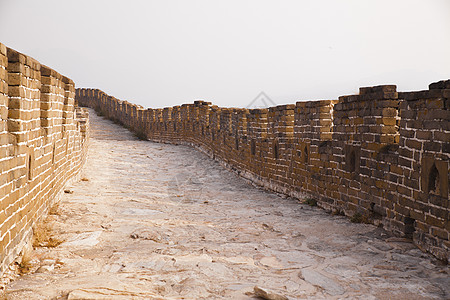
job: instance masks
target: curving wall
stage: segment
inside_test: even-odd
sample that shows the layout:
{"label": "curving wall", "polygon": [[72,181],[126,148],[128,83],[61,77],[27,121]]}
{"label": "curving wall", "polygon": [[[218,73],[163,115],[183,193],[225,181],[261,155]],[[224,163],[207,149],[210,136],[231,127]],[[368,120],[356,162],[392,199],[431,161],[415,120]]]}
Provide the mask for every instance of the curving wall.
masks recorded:
{"label": "curving wall", "polygon": [[75,89],[73,81],[40,63],[32,58],[0,44],[0,214],[0,275],[31,239],[33,225],[47,212],[68,180],[76,174],[84,162],[87,148],[88,120],[87,111],[74,105]]}
{"label": "curving wall", "polygon": [[81,105],[91,107],[108,118],[120,123],[134,131],[140,137],[159,142],[190,144],[207,153],[244,177],[266,188],[295,197],[301,197],[305,194],[317,199],[319,206],[335,213],[341,213],[360,221],[377,224],[400,236],[411,238],[417,246],[445,261],[449,259],[449,211],[450,107],[450,80],[430,84],[429,90],[398,93],[395,85],[388,85],[360,88],[359,95],[341,96],[338,100],[308,101],[262,109],[221,108],[204,101],[161,109],[147,109],[112,97],[97,89],[77,89],[76,98]]}

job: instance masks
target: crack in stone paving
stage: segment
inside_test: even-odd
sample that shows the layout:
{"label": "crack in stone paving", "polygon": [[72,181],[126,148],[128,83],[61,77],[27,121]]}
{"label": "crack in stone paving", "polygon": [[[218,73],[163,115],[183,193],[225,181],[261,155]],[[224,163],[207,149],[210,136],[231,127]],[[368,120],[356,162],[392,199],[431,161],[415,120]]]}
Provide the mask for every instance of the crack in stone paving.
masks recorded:
{"label": "crack in stone paving", "polygon": [[254,299],[253,290],[256,286],[291,299],[305,298],[316,299],[448,299],[450,295],[449,269],[405,240],[394,238],[381,229],[371,225],[350,223],[346,217],[329,215],[320,209],[302,204],[297,200],[276,195],[254,187],[203,154],[187,146],[179,146],[138,140],[129,131],[91,112],[91,136],[88,160],[80,176],[89,180],[74,182],[69,188],[73,193],[63,195],[57,214],[51,216],[50,222],[58,237],[67,241],[55,248],[36,248],[32,255],[37,271],[20,277],[7,286],[6,299]]}

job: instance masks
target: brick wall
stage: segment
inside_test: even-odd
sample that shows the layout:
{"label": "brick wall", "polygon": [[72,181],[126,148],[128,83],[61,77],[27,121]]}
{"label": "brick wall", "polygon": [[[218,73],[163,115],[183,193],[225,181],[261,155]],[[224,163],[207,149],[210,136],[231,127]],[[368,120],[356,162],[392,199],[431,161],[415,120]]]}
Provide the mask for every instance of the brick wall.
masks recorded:
{"label": "brick wall", "polygon": [[127,126],[146,139],[161,142],[189,144],[205,152],[242,176],[268,189],[299,198],[306,196],[315,198],[319,205],[328,211],[337,213],[382,226],[397,235],[412,239],[422,249],[445,261],[449,259],[449,201],[450,117],[450,80],[431,84],[429,90],[403,93],[398,93],[393,85],[360,88],[359,95],[342,96],[337,100],[309,101],[263,109],[249,109],[221,108],[203,101],[162,109],[147,109],[106,96],[101,90],[77,89],[76,97],[81,105],[92,107],[106,116]]}
{"label": "brick wall", "polygon": [[0,274],[15,258],[30,239],[33,225],[44,215],[55,200],[66,182],[77,173],[85,159],[88,129],[88,117],[87,110],[74,106],[75,90],[73,81],[27,56],[0,44],[0,210]]}

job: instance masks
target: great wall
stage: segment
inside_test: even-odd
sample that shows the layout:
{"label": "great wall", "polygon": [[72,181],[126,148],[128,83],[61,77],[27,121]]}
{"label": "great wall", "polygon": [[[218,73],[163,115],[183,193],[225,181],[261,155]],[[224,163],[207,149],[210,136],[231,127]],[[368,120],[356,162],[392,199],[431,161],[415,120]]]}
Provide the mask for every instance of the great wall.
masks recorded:
{"label": "great wall", "polygon": [[450,95],[450,80],[431,83],[428,90],[411,92],[396,92],[396,86],[388,85],[361,88],[358,95],[342,96],[337,100],[305,101],[263,109],[222,108],[203,101],[160,109],[148,109],[114,98],[97,89],[75,89],[73,81],[27,56],[0,44],[0,227],[1,273],[19,254],[31,238],[33,226],[44,216],[63,190],[64,185],[77,175],[85,160],[89,130],[88,111],[77,105],[93,108],[100,114],[134,131],[141,138],[157,142],[192,145],[245,178],[267,189],[301,199],[310,198],[327,211],[348,216],[359,221],[376,224],[401,237],[411,238],[418,247],[444,261],[449,259],[449,223]]}
{"label": "great wall", "polygon": [[430,84],[429,90],[413,92],[397,92],[395,85],[386,85],[360,88],[359,95],[342,96],[337,100],[305,101],[263,109],[222,108],[203,101],[160,109],[148,109],[114,98],[97,89],[76,89],[76,97],[81,105],[93,108],[102,115],[125,126],[142,138],[158,142],[192,145],[253,182],[270,190],[298,198],[307,196],[316,199],[318,205],[331,212],[379,225],[399,236],[411,238],[418,247],[445,261],[449,259],[449,172],[450,144],[450,80]]}
{"label": "great wall", "polygon": [[45,216],[49,208],[58,198],[65,184],[78,173],[85,160],[89,124],[87,111],[75,104],[75,87],[73,81],[32,58],[0,44],[0,216],[0,274],[12,263],[30,241],[34,225]]}

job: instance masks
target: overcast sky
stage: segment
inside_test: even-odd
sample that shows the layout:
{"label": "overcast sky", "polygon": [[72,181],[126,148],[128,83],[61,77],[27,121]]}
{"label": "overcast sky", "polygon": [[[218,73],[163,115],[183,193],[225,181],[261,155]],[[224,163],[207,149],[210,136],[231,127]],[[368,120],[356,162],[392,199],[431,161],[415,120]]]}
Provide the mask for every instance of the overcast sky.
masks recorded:
{"label": "overcast sky", "polygon": [[98,88],[117,98],[150,107],[165,107],[204,99],[218,105],[244,107],[263,91],[277,104],[294,103],[299,100],[334,99],[341,95],[358,93],[358,87],[385,84],[396,84],[401,91],[426,89],[431,82],[450,78],[450,0],[223,0],[119,0],[0,0],[0,42],[32,57],[74,80],[78,87]]}

